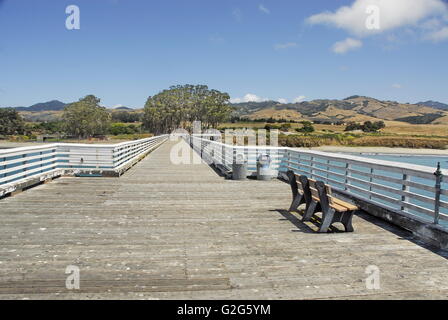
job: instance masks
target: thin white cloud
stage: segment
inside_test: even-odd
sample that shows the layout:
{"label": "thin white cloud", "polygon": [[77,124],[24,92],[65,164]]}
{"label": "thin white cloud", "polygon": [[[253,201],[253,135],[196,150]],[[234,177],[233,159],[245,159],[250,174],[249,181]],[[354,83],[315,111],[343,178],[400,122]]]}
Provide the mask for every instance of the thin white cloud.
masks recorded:
{"label": "thin white cloud", "polygon": [[[351,6],[344,6],[333,12],[324,12],[311,16],[306,21],[311,24],[324,24],[336,27],[347,31],[358,36],[363,36],[380,33],[394,29],[409,26],[415,26],[422,20],[436,16],[444,16],[448,11],[447,5],[441,0],[355,0]],[[371,13],[367,13],[367,7],[375,6],[379,9],[380,29],[375,29],[367,28],[366,23]]]}
{"label": "thin white cloud", "polygon": [[271,13],[269,9],[264,6],[263,4],[259,4],[259,7],[258,7],[260,11],[266,14],[270,14]]}
{"label": "thin white cloud", "polygon": [[232,11],[232,15],[234,19],[238,22],[241,22],[243,18],[243,14],[241,10],[242,9],[236,8]]}
{"label": "thin white cloud", "polygon": [[426,36],[426,39],[430,40],[434,42],[440,42],[446,40],[448,40],[448,26],[444,27],[439,30],[435,31],[433,31]]}
{"label": "thin white cloud", "polygon": [[211,36],[210,35],[209,42],[210,42],[214,44],[223,44],[225,43],[225,39],[220,36],[216,34]]}
{"label": "thin white cloud", "polygon": [[443,22],[441,19],[437,18],[433,18],[428,20],[427,20],[420,24],[420,27],[425,30],[432,30],[441,28],[443,26]]}
{"label": "thin white cloud", "polygon": [[356,39],[350,38],[345,39],[345,40],[337,42],[334,44],[332,49],[334,53],[340,54],[344,54],[348,52],[349,51],[354,50],[359,48],[363,45],[362,41]]}
{"label": "thin white cloud", "polygon": [[295,42],[287,42],[289,43],[277,44],[273,47],[277,50],[281,50],[291,48],[297,47],[299,45]]}
{"label": "thin white cloud", "polygon": [[302,95],[300,96],[299,96],[293,99],[293,103],[298,103],[303,101],[307,98],[306,97]]}
{"label": "thin white cloud", "polygon": [[260,97],[254,94],[249,93],[244,96],[245,97],[240,98],[236,98],[230,99],[230,102],[233,103],[238,103],[255,102],[262,102],[271,100],[269,99]]}
{"label": "thin white cloud", "polygon": [[[249,93],[244,96],[245,97],[239,98],[234,98],[230,99],[231,104],[232,103],[238,103],[257,102],[262,102],[269,101],[273,100],[269,98],[264,98],[254,94],[250,93]],[[292,103],[298,103],[303,101],[307,98],[306,97],[302,95],[297,97],[292,100]],[[289,100],[285,98],[280,98],[276,100],[274,100],[282,104],[286,104],[289,103]]]}
{"label": "thin white cloud", "polygon": [[403,88],[404,87],[400,84],[396,83],[392,85],[392,88],[399,89]]}

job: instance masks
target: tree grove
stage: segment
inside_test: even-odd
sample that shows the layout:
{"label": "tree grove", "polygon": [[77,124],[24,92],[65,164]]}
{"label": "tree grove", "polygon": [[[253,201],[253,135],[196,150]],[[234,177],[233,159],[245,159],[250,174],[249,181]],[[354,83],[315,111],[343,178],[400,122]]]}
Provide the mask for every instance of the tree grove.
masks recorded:
{"label": "tree grove", "polygon": [[152,97],[149,97],[145,105],[145,110],[143,120],[145,128],[156,134],[167,133],[178,128],[189,129],[193,121],[201,121],[203,128],[216,128],[221,123],[229,119],[233,110],[229,103],[230,96],[217,90],[210,89],[205,85],[185,85],[181,86],[173,86],[169,89],[163,91]]}

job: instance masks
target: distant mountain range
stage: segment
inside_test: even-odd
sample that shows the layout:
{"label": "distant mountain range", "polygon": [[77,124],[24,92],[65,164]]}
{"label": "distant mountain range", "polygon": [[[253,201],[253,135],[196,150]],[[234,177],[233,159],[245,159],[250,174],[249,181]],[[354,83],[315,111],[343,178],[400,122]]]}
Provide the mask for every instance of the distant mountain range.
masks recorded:
{"label": "distant mountain range", "polygon": [[33,112],[50,111],[60,111],[64,109],[66,105],[66,104],[60,101],[56,100],[52,100],[52,101],[42,103],[38,103],[33,105],[29,107],[19,107],[13,108],[19,111]]}
{"label": "distant mountain range", "polygon": [[233,104],[236,110],[235,115],[240,117],[254,120],[259,119],[266,119],[270,118],[292,120],[308,120],[326,122],[356,122],[386,120],[387,121],[398,121],[416,124],[448,124],[448,109],[445,109],[444,104],[435,102],[427,102],[432,106],[426,106],[427,103],[411,104],[405,104],[392,101],[383,101],[368,97],[362,96],[352,96],[342,100],[316,100],[297,103],[283,104],[276,101],[269,101],[257,103],[253,102]]}
{"label": "distant mountain range", "polygon": [[424,102],[417,103],[418,105],[422,105],[436,109],[443,110],[444,110],[448,111],[448,104],[446,104],[434,101],[428,101]]}
{"label": "distant mountain range", "polygon": [[[68,104],[65,103],[58,100],[47,101],[49,102],[38,103],[28,107],[18,107],[12,108],[20,112],[26,121],[40,122],[49,121],[54,121],[62,119],[62,112]],[[113,109],[108,109],[112,112],[130,112],[139,111],[134,109],[123,106],[120,106]]]}
{"label": "distant mountain range", "polygon": [[[416,104],[405,104],[392,101],[383,101],[368,97],[355,95],[342,100],[324,100],[324,99],[294,103],[283,104],[276,101],[252,102],[233,104],[235,111],[234,115],[252,120],[273,118],[299,121],[306,120],[329,122],[356,122],[384,120],[389,121],[397,121],[418,124],[448,124],[448,104],[432,101],[420,102]],[[67,104],[57,100],[35,104],[29,107],[15,107],[28,121],[50,121],[60,119],[62,115],[62,111]],[[141,112],[142,110],[133,109],[123,106],[118,106],[110,112]]]}
{"label": "distant mountain range", "polygon": [[[28,107],[18,107],[12,108],[18,111],[25,112],[34,112],[55,111],[62,111],[68,104],[62,102],[57,100],[47,101],[49,102],[38,103]],[[112,110],[129,111],[135,110],[134,109],[123,106],[118,107]]]}

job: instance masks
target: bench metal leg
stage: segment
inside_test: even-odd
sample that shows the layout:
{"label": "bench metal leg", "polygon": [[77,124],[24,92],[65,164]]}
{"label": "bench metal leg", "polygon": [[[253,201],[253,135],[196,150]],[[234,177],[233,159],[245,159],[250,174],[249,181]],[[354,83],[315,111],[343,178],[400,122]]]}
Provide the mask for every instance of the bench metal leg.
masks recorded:
{"label": "bench metal leg", "polygon": [[346,233],[347,232],[354,232],[354,229],[352,224],[352,220],[354,212],[355,211],[350,211],[352,212],[346,212],[343,217],[341,221],[342,224],[344,225]]}
{"label": "bench metal leg", "polygon": [[295,211],[296,211],[299,206],[303,203],[304,203],[304,198],[302,194],[298,193],[293,200],[289,209],[290,212]]}
{"label": "bench metal leg", "polygon": [[331,225],[334,221],[334,217],[335,213],[333,210],[328,210],[327,212],[323,212],[322,217],[322,224],[318,232],[321,233],[326,233]]}
{"label": "bench metal leg", "polygon": [[319,203],[314,201],[312,201],[308,207],[307,207],[304,215],[302,219],[303,222],[310,221],[311,218],[316,211],[317,211]]}

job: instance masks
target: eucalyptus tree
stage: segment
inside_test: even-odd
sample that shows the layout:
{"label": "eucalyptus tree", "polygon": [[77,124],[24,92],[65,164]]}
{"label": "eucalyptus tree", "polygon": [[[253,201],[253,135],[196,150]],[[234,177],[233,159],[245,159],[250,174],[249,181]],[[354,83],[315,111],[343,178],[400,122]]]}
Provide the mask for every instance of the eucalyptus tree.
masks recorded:
{"label": "eucalyptus tree", "polygon": [[0,135],[21,135],[25,133],[25,123],[23,119],[20,115],[17,110],[10,108],[0,108]]}
{"label": "eucalyptus tree", "polygon": [[168,89],[163,91],[152,97],[149,97],[145,105],[145,111],[143,121],[144,126],[155,134],[171,132],[175,129],[180,128],[189,129],[193,121],[201,121],[205,129],[212,128],[216,128],[220,123],[229,119],[233,109],[229,104],[229,95],[216,90],[211,90],[205,85],[185,85],[181,86],[173,86]]}
{"label": "eucalyptus tree", "polygon": [[99,105],[100,99],[93,95],[89,95],[76,102],[68,105],[64,110],[63,114],[64,128],[67,134],[81,138],[87,138],[96,135],[101,135],[106,133],[110,125],[111,115],[105,108]]}

